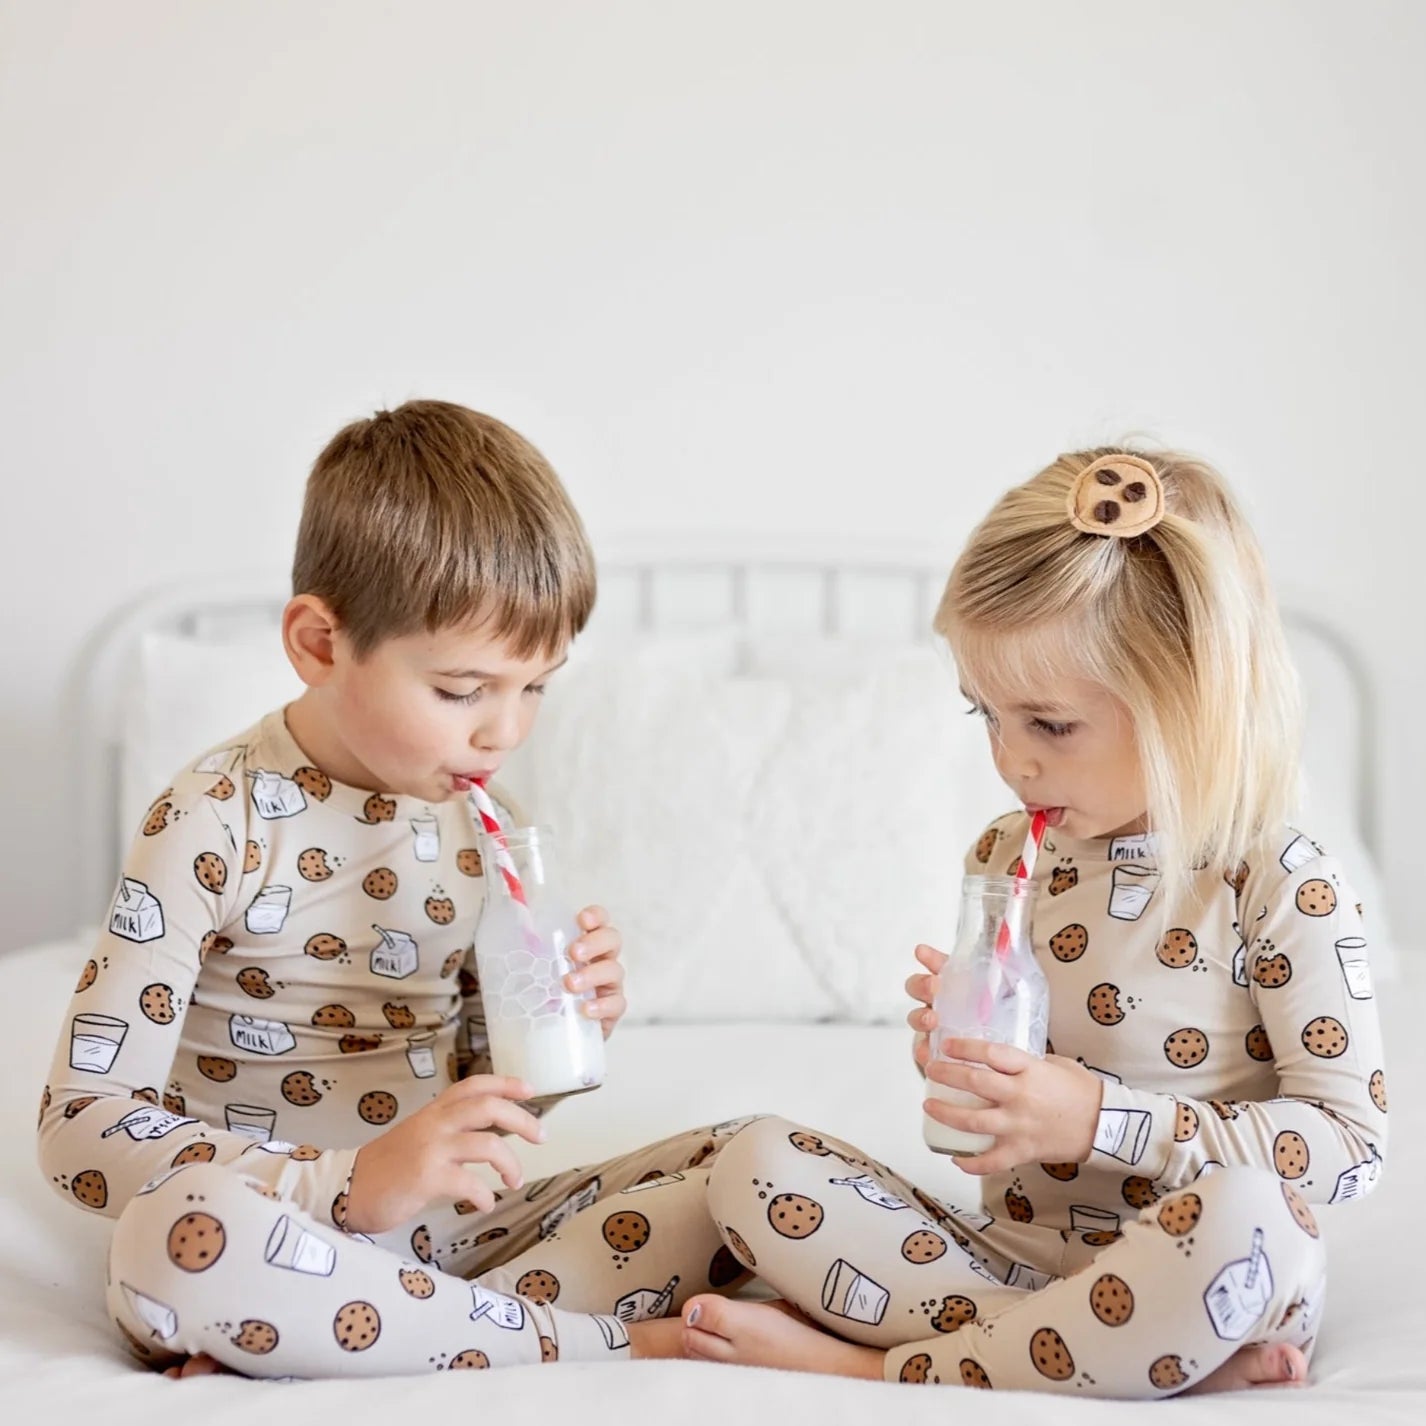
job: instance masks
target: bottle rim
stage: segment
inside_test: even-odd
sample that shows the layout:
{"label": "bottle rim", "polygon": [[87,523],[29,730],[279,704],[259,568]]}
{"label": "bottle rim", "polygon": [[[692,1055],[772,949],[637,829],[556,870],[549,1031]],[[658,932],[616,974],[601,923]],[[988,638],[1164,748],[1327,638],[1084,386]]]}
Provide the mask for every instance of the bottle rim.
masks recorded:
{"label": "bottle rim", "polygon": [[1014,899],[1028,899],[1036,892],[1036,884],[1031,878],[1000,875],[978,875],[965,876],[962,886],[963,893],[996,894],[1006,895]]}
{"label": "bottle rim", "polygon": [[[547,845],[557,839],[551,828],[541,825],[529,825],[501,829],[499,836],[510,850],[519,850]],[[496,841],[495,835],[482,828],[480,835],[485,841]]]}

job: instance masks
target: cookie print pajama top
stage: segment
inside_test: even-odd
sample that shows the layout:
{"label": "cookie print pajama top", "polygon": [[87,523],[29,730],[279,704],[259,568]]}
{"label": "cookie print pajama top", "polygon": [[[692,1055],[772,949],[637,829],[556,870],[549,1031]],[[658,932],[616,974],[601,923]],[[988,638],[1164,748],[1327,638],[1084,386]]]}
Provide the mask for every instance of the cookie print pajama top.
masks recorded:
{"label": "cookie print pajama top", "polygon": [[438,805],[341,786],[308,762],[278,712],[199,759],[154,800],[130,848],[104,931],[80,975],[40,1106],[40,1160],[55,1189],[82,1208],[119,1219],[110,1258],[110,1310],[136,1352],[155,1363],[202,1350],[253,1376],[373,1374],[628,1355],[627,1323],[675,1311],[691,1293],[743,1279],[705,1208],[707,1169],[737,1125],[699,1131],[501,1196],[494,1213],[480,1215],[468,1200],[432,1204],[417,1219],[375,1239],[345,1232],[346,1193],[357,1149],[467,1075],[491,1069],[471,945],[484,894],[476,825],[464,800]]}
{"label": "cookie print pajama top", "polygon": [[[1313,1204],[1345,1204],[1369,1193],[1380,1175],[1387,1134],[1387,1088],[1360,907],[1339,863],[1290,828],[1244,866],[1197,872],[1181,913],[1162,925],[1153,836],[1075,841],[1051,831],[1039,858],[1032,942],[1051,986],[1051,1053],[1078,1060],[1105,1083],[1093,1149],[1085,1163],[1031,1163],[984,1181],[984,1210],[956,1208],[824,1134],[769,1118],[745,1128],[719,1155],[710,1180],[710,1207],[735,1255],[825,1328],[886,1349],[890,1380],[1145,1398],[1168,1395],[1200,1380],[1246,1343],[1288,1341],[1311,1351],[1326,1281]],[[1021,812],[993,823],[967,857],[966,874],[1012,874],[1029,824]]]}

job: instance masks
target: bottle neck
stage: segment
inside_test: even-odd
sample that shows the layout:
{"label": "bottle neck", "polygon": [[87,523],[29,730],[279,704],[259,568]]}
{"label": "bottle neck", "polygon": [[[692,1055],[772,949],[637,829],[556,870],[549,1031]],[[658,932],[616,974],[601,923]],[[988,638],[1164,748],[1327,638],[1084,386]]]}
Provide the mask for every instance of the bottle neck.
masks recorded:
{"label": "bottle neck", "polygon": [[511,872],[528,898],[533,893],[549,881],[550,833],[534,828],[518,828],[497,835],[482,833],[482,858],[485,874],[486,896],[500,899],[517,899],[509,878]]}

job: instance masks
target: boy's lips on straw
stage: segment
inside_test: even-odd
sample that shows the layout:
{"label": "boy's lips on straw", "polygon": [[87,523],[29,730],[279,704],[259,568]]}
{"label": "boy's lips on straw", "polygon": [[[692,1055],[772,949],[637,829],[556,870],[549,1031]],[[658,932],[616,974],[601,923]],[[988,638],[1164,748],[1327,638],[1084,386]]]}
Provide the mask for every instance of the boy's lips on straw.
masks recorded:
{"label": "boy's lips on straw", "polygon": [[486,771],[464,774],[452,774],[451,780],[454,790],[461,792],[467,792],[476,784],[483,786],[494,773]]}

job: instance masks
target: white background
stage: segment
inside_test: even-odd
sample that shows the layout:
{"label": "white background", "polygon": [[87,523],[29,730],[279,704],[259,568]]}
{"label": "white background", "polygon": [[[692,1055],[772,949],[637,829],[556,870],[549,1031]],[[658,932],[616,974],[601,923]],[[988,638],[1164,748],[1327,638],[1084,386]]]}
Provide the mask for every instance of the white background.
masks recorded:
{"label": "white background", "polygon": [[1279,580],[1327,604],[1356,636],[1379,682],[1393,917],[1407,938],[1424,934],[1415,826],[1426,792],[1420,743],[1422,474],[1416,428],[1422,387],[1426,6],[1412,0],[936,3],[932,0],[498,3],[265,0],[13,0],[0,4],[0,617],[4,624],[0,947],[71,927],[74,752],[65,708],[88,649],[116,608],[156,583],[287,563],[306,466],[339,424],[417,393],[465,401],[510,419],[547,449],[599,539],[661,530],[931,539],[953,550],[999,490],[1068,446],[1141,430],[1199,449],[1221,465],[1252,508]]}

